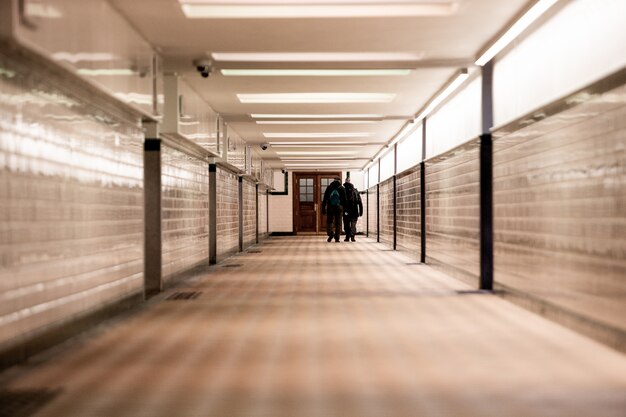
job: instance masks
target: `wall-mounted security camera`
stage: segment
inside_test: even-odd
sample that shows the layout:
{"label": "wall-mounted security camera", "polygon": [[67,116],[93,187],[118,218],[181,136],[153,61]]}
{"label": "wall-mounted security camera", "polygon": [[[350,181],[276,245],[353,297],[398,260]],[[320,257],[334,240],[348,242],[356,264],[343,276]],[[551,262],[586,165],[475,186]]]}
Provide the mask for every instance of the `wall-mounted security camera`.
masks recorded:
{"label": "wall-mounted security camera", "polygon": [[203,78],[208,78],[211,74],[213,71],[212,62],[209,58],[206,58],[202,59],[194,59],[193,64],[196,68]]}
{"label": "wall-mounted security camera", "polygon": [[262,150],[264,150],[268,149],[269,145],[268,143],[262,143],[260,146]]}

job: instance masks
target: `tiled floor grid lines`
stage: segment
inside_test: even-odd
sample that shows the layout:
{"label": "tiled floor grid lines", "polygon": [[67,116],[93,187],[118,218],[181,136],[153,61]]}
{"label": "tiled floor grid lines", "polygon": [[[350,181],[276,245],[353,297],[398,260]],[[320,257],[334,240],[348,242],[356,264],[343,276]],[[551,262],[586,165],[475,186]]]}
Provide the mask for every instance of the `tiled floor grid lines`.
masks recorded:
{"label": "tiled floor grid lines", "polygon": [[[148,303],[143,309],[67,346],[47,358],[4,373],[0,398],[34,398],[39,401],[28,415],[40,417],[332,417],[624,417],[626,413],[626,356],[494,296],[474,291],[470,286],[396,252],[386,250],[372,239],[357,237],[356,243],[327,244],[324,236],[314,237],[272,237],[249,253],[241,253],[224,262],[241,265],[236,268],[215,267]],[[198,293],[196,297],[164,300],[175,292]],[[7,405],[0,407],[0,415],[7,412]]]}

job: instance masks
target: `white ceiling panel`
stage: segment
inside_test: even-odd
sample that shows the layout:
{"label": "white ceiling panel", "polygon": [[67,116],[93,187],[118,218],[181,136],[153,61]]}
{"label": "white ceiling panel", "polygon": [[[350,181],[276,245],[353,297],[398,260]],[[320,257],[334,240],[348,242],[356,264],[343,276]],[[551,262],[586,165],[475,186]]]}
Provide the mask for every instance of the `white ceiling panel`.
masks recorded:
{"label": "white ceiling panel", "polygon": [[[236,18],[186,18],[178,0],[110,0],[113,5],[164,55],[167,71],[180,73],[189,83],[229,124],[248,143],[256,145],[273,141],[318,140],[314,138],[267,138],[263,133],[367,133],[366,138],[356,137],[349,140],[368,143],[344,148],[353,151],[350,160],[341,162],[345,168],[361,168],[388,141],[462,68],[472,65],[478,54],[512,21],[533,2],[526,0],[399,0],[392,1],[356,0],[283,1],[274,3],[293,7],[281,10],[262,7],[263,1],[244,1],[218,2],[229,6],[224,12]],[[237,94],[291,94],[295,93],[373,93],[395,95],[392,101],[378,103],[241,103]],[[250,114],[277,114],[277,120],[308,120],[285,118],[279,115],[303,115],[370,114],[382,116],[370,119],[371,123],[281,124],[257,124]],[[295,74],[287,75],[223,76],[219,69],[254,69],[311,70],[309,75]],[[314,69],[409,69],[406,75],[361,75],[352,73],[317,76]],[[215,53],[213,74],[208,78],[201,78],[192,62],[198,58],[210,58]],[[271,147],[260,153],[277,166],[286,158]],[[307,18],[292,17],[304,3],[318,7]],[[296,150],[327,151],[326,160],[339,151],[337,147],[296,148]],[[243,4],[254,4],[257,9],[256,15],[239,8]],[[381,4],[390,8],[386,13],[370,13]],[[211,5],[211,0],[186,0],[187,3]],[[320,158],[311,156],[309,161],[323,169]],[[327,17],[334,10],[349,17]],[[345,141],[346,137],[336,137],[329,141]],[[319,118],[329,123],[336,117]],[[284,13],[280,18],[257,16],[274,16]]]}

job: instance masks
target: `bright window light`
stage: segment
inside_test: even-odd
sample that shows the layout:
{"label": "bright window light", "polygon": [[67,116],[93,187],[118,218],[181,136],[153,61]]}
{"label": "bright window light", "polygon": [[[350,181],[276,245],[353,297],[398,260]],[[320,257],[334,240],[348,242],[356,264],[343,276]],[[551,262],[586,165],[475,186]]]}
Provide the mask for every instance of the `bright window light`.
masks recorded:
{"label": "bright window light", "polygon": [[366,137],[370,136],[370,133],[364,132],[342,132],[336,133],[332,132],[316,133],[308,133],[300,132],[296,133],[288,132],[279,132],[275,133],[263,133],[263,136],[267,138],[341,138],[362,137]]}
{"label": "bright window light", "polygon": [[516,38],[537,19],[559,1],[557,0],[540,0],[532,7],[519,19],[489,48],[480,56],[476,62],[476,65],[483,66],[501,51]]}
{"label": "bright window light", "polygon": [[411,73],[411,69],[220,69],[222,76],[307,76],[311,77],[356,76],[405,76]]}
{"label": "bright window light", "polygon": [[424,58],[425,53],[407,53],[385,52],[304,52],[300,53],[294,52],[279,52],[271,53],[223,52],[219,53],[215,52],[210,55],[214,61],[231,62],[382,62],[391,61],[395,62],[414,61],[420,60]]}
{"label": "bright window light", "polygon": [[326,120],[322,121],[318,120],[312,120],[310,121],[256,121],[256,124],[263,125],[313,125],[336,124],[370,124],[377,123],[376,121],[362,120]]}
{"label": "bright window light", "polygon": [[237,97],[241,103],[338,103],[389,103],[395,99],[396,94],[388,93],[271,93],[269,94],[237,94]]}
{"label": "bright window light", "polygon": [[269,119],[267,118],[276,119],[382,119],[384,115],[372,114],[250,114],[251,117],[257,119]]}
{"label": "bright window light", "polygon": [[458,0],[401,0],[385,1],[363,0],[344,0],[340,2],[333,0],[278,1],[222,0],[179,0],[184,14],[189,18],[327,18],[350,17],[395,17],[418,16],[447,16],[455,13],[458,8]]}

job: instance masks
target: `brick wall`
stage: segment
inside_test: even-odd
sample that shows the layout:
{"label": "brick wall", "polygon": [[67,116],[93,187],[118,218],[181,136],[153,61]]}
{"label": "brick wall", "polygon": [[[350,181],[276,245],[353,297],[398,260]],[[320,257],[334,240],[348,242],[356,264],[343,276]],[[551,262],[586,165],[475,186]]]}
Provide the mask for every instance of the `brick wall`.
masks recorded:
{"label": "brick wall", "polygon": [[242,183],[243,193],[243,247],[245,248],[256,243],[256,184],[244,179]]}
{"label": "brick wall", "polygon": [[369,237],[376,239],[377,233],[377,207],[378,203],[377,198],[377,187],[375,186],[368,189],[368,200],[369,198],[367,215],[368,217],[368,231]]}
{"label": "brick wall", "polygon": [[393,179],[391,178],[379,184],[380,186],[379,194],[380,202],[380,241],[392,245],[393,243]]}
{"label": "brick wall", "polygon": [[259,226],[259,239],[262,239],[268,232],[268,221],[267,216],[268,212],[267,211],[268,207],[267,200],[268,196],[267,191],[264,187],[259,187],[259,194],[258,198],[259,204],[259,212],[258,216]]}
{"label": "brick wall", "polygon": [[238,176],[218,166],[217,171],[217,203],[217,257],[219,261],[231,254],[237,252],[239,247],[239,215]]}
{"label": "brick wall", "polygon": [[50,328],[143,291],[143,134],[138,125],[138,118],[115,109],[115,114],[101,109],[108,108],[105,100],[78,89],[75,83],[54,70],[0,49],[0,96],[0,173],[0,243],[2,247],[0,265],[0,347],[5,348],[26,338],[33,337]]}
{"label": "brick wall", "polygon": [[476,286],[479,274],[479,229],[480,225],[479,194],[479,144],[477,139],[426,162],[426,218],[427,262],[443,266],[450,272]]}
{"label": "brick wall", "polygon": [[186,270],[200,263],[208,261],[208,207],[209,203],[208,184],[208,170],[207,163],[166,146],[161,146],[162,174],[162,275],[165,282],[175,274]]}
{"label": "brick wall", "polygon": [[419,258],[421,247],[420,226],[421,228],[420,209],[420,172],[419,165],[397,176],[397,249],[405,252],[412,257]]}
{"label": "brick wall", "polygon": [[590,322],[594,322],[626,332],[626,178],[626,87],[622,86],[583,104],[510,134],[497,133],[494,142],[494,182],[495,278],[497,283],[576,314]]}

